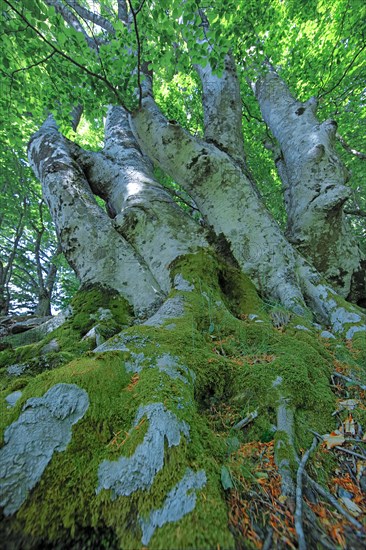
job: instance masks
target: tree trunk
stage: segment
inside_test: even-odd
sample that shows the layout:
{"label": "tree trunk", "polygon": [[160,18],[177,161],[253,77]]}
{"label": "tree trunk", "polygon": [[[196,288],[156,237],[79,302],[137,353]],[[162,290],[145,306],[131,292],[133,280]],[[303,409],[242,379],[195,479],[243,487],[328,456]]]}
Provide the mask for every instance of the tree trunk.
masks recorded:
{"label": "tree trunk", "polygon": [[15,229],[13,241],[11,242],[8,256],[5,261],[0,261],[0,315],[8,315],[11,301],[10,284],[14,263],[18,248],[24,229],[24,221],[27,205],[26,199],[23,200],[21,213]]}
{"label": "tree trunk", "polygon": [[[243,165],[244,159],[240,163],[230,152],[231,145],[227,140],[225,131],[220,132],[217,144],[209,143],[191,135],[177,124],[172,124],[162,115],[150,93],[146,93],[141,108],[130,120],[143,149],[152,158],[192,196],[201,212],[218,237],[222,235],[227,241],[233,255],[240,267],[253,281],[262,295],[279,302],[285,307],[300,315],[312,315],[306,305],[311,303],[311,310],[317,315],[318,320],[331,326],[337,332],[343,331],[347,323],[360,322],[359,330],[366,330],[364,318],[354,307],[333,299],[334,292],[311,266],[297,252],[285,238],[280,229],[264,206]],[[222,97],[227,90],[226,104],[229,104],[232,87],[230,81],[236,76],[228,74],[228,69],[222,77],[231,85],[217,87],[217,92]],[[214,94],[214,88],[210,80],[210,93]],[[222,121],[224,126],[227,115],[225,110]],[[204,90],[206,83],[204,78],[202,82]],[[220,121],[221,113],[216,113]],[[237,125],[241,123],[237,117]]]}
{"label": "tree trunk", "polygon": [[344,214],[344,205],[351,194],[351,189],[345,186],[350,176],[334,149],[337,125],[333,119],[320,123],[316,117],[317,99],[313,98],[304,103],[296,100],[290,93],[286,85],[275,72],[271,71],[256,83],[256,93],[261,109],[263,117],[279,144],[280,150],[276,152],[276,164],[283,183],[287,217],[287,237],[296,247],[337,290],[341,295],[357,303],[365,300],[366,290],[366,264]]}
{"label": "tree trunk", "polygon": [[[67,142],[59,133],[54,120],[50,116],[40,130],[32,139],[29,151],[30,159],[35,172],[42,182],[44,196],[53,217],[64,254],[75,271],[83,286],[98,285],[115,290],[125,296],[137,313],[142,315],[156,306],[161,298],[161,289],[149,271],[139,261],[135,251],[114,229],[111,221],[97,204],[83,172],[71,157]],[[130,277],[132,271],[134,274],[132,287]]]}
{"label": "tree trunk", "polygon": [[38,302],[36,312],[37,315],[42,316],[46,316],[51,315],[51,302],[57,275],[58,268],[54,261],[62,252],[62,248],[59,242],[54,253],[50,259],[46,276],[42,289],[43,290],[43,294],[40,293],[38,297]]}

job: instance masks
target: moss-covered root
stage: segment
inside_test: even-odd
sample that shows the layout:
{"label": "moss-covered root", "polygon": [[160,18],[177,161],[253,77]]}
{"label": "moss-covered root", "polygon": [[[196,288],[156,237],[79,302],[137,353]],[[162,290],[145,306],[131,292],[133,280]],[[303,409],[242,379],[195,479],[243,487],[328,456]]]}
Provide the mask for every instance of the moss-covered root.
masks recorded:
{"label": "moss-covered root", "polygon": [[295,498],[295,486],[293,478],[294,465],[296,456],[296,452],[294,442],[294,412],[289,406],[287,399],[280,395],[277,411],[277,428],[275,440],[275,460],[281,476],[281,494],[285,497]]}
{"label": "moss-covered root", "polygon": [[[156,548],[209,548],[218,545],[227,548],[234,547],[227,527],[226,510],[219,485],[219,468],[213,457],[217,454],[212,436],[196,411],[193,396],[194,374],[152,337],[156,331],[151,329],[142,336],[140,326],[125,334],[124,351],[107,351],[84,357],[58,369],[39,376],[27,386],[24,395],[9,416],[15,421],[5,431],[5,444],[0,452],[4,471],[1,503],[7,517],[15,517],[13,529],[20,528],[29,537],[54,544],[63,539],[67,548],[87,535],[89,529],[114,533],[116,547],[133,549],[146,545]],[[82,400],[80,413],[75,409],[73,396],[76,392]],[[12,475],[14,462],[18,465],[17,482]],[[49,457],[41,464],[37,458],[39,454]],[[62,434],[62,441],[58,442],[54,434]],[[24,428],[28,437],[19,437]],[[26,409],[18,415],[24,402]],[[205,529],[209,521],[212,530]],[[30,467],[35,460],[37,468]]]}

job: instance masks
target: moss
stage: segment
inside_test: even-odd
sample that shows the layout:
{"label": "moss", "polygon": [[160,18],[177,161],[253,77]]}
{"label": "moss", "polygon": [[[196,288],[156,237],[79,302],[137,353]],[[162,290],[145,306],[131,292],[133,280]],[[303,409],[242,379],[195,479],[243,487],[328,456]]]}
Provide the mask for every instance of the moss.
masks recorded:
{"label": "moss", "polygon": [[226,306],[233,315],[237,316],[260,311],[263,307],[263,303],[259,297],[253,284],[248,277],[237,268],[227,263],[221,261],[211,253],[205,249],[196,253],[179,257],[171,266],[171,276],[173,281],[176,274],[182,274],[184,278],[195,285],[196,291],[198,290],[201,294],[205,292],[212,296],[223,299]]}
{"label": "moss", "polygon": [[0,367],[18,363],[25,363],[28,359],[32,359],[39,353],[40,349],[39,345],[35,344],[31,344],[12,350],[6,350],[0,353]]}
{"label": "moss", "polygon": [[[40,343],[11,353],[4,363],[15,356],[25,362],[33,354],[39,354],[42,346],[54,338],[58,340],[65,362],[52,369],[34,371],[33,375],[7,381],[7,389],[21,387],[24,394],[13,409],[6,409],[4,401],[0,401],[4,414],[3,427],[17,418],[27,398],[42,395],[57,382],[74,383],[87,390],[91,405],[82,420],[73,427],[73,438],[65,452],[55,454],[44,475],[14,519],[13,528],[18,528],[28,535],[55,545],[63,539],[70,548],[79,540],[96,533],[110,541],[111,547],[129,549],[141,548],[141,530],[138,519],[163,506],[167,495],[182,478],[187,467],[195,471],[206,470],[207,483],[197,494],[196,508],[177,522],[167,524],[156,530],[149,544],[153,549],[233,547],[233,539],[227,527],[227,511],[220,481],[221,466],[228,458],[227,439],[235,437],[239,442],[272,439],[280,390],[272,383],[281,376],[281,396],[286,397],[294,413],[296,449],[308,447],[312,437],[310,429],[325,433],[334,427],[334,398],[328,385],[333,367],[333,351],[312,332],[299,331],[293,327],[298,320],[292,319],[284,332],[275,329],[264,306],[255,293],[254,287],[232,267],[228,267],[205,251],[177,259],[171,269],[172,277],[179,273],[195,288],[190,292],[172,290],[170,297],[182,294],[186,310],[182,317],[167,322],[170,328],[141,325],[130,326],[130,312],[125,302],[114,294],[96,288],[80,291],[73,304],[74,315],[62,326]],[[120,456],[131,456],[144,438],[148,425],[146,419],[134,430],[133,425],[139,406],[158,401],[191,427],[189,440],[182,437],[180,445],[165,449],[164,467],[157,475],[150,489],[112,500],[110,491],[95,492],[98,482],[98,468],[103,459],[115,460]],[[91,343],[80,340],[97,322],[105,338],[123,329],[123,339],[130,351],[95,353],[87,350]],[[195,373],[195,384],[183,368],[180,372],[185,378],[173,377],[155,367],[156,357],[167,353],[177,358],[177,362]],[[285,433],[277,432],[276,439],[282,442],[277,451],[279,459],[288,458],[295,470],[294,451]],[[143,369],[136,375],[125,372],[124,363],[133,359],[132,353],[144,353]],[[258,417],[242,431],[233,430],[232,425],[253,410],[258,410]],[[256,323],[243,314],[251,312],[261,316],[262,323]],[[112,311],[111,317],[100,320],[100,308]],[[250,463],[245,463],[246,475],[253,476]]]}
{"label": "moss", "polygon": [[25,346],[40,341],[44,336],[44,331],[38,327],[34,328],[18,334],[14,334],[6,336],[3,340],[13,347]]}
{"label": "moss", "polygon": [[[192,386],[151,368],[145,368],[139,375],[139,379],[129,386],[131,378],[122,367],[128,353],[111,352],[100,354],[87,354],[57,369],[39,374],[26,385],[21,400],[7,417],[6,425],[17,417],[26,398],[43,394],[50,387],[58,382],[75,383],[86,389],[90,397],[91,405],[83,420],[74,426],[72,441],[64,453],[55,454],[43,477],[17,515],[17,520],[28,535],[51,541],[67,540],[90,528],[101,531],[110,527],[125,549],[140,546],[141,530],[137,521],[137,512],[143,515],[163,504],[167,494],[181,478],[188,463],[194,471],[204,468],[209,478],[207,488],[197,492],[197,504],[195,510],[180,521],[178,532],[175,524],[168,524],[155,532],[151,544],[157,548],[165,548],[178,544],[182,547],[194,547],[220,545],[228,548],[232,546],[231,537],[226,525],[224,504],[219,481],[219,466],[211,456],[220,455],[218,441],[195,410]],[[167,450],[165,466],[148,492],[138,491],[129,497],[120,497],[113,503],[107,490],[95,495],[98,467],[103,458],[115,459],[122,454],[130,456],[146,434],[147,422],[138,430],[130,431],[138,406],[152,401],[159,400],[191,426],[191,442]],[[178,356],[183,349],[183,362],[191,356],[185,345],[191,339],[192,327],[188,325],[174,332],[175,340],[172,335],[153,327],[132,327],[125,332],[131,351],[141,351],[140,342],[144,343],[144,352],[148,359],[173,349]],[[209,533],[191,529],[192,522],[209,523],[216,527]],[[208,342],[197,334],[196,340],[199,344],[198,355]],[[131,434],[125,442],[118,436],[127,432]],[[186,408],[181,408],[182,403],[188,404]]]}
{"label": "moss", "polygon": [[[68,540],[77,533],[90,526],[97,530],[106,525],[112,528],[123,548],[132,549],[140,546],[141,532],[137,519],[137,512],[142,516],[162,505],[168,493],[183,476],[187,463],[196,471],[204,467],[210,481],[203,492],[199,491],[197,505],[194,511],[182,520],[178,537],[176,525],[170,523],[155,532],[151,545],[155,548],[177,547],[208,547],[217,543],[229,549],[231,536],[226,530],[225,509],[220,492],[218,466],[204,447],[210,437],[206,427],[207,438],[202,441],[203,421],[199,416],[195,417],[193,402],[188,412],[182,411],[182,417],[190,421],[192,438],[189,445],[183,443],[166,451],[165,467],[158,475],[150,491],[138,491],[130,497],[120,497],[114,502],[110,500],[109,492],[104,491],[95,496],[98,466],[104,458],[115,459],[122,453],[126,456],[131,455],[144,436],[144,427],[134,431],[123,446],[115,435],[129,431],[138,406],[145,401],[149,402],[153,397],[151,390],[155,389],[155,398],[164,402],[169,410],[177,406],[176,397],[190,392],[184,383],[179,390],[179,383],[154,369],[147,369],[141,373],[139,381],[129,388],[130,377],[123,368],[122,355],[119,351],[80,358],[54,371],[43,373],[29,383],[22,397],[22,403],[30,396],[38,396],[59,381],[75,383],[86,389],[90,397],[90,407],[85,416],[73,429],[73,438],[65,452],[55,454],[43,477],[17,515],[19,521],[28,535],[55,541],[62,539]],[[207,514],[215,527],[210,533],[197,533],[189,527],[194,521],[202,524],[208,521]],[[13,413],[14,418],[19,413],[20,403],[17,411]]]}
{"label": "moss", "polygon": [[327,485],[331,476],[334,475],[335,470],[339,467],[337,456],[332,452],[327,452],[322,448],[318,448],[310,457],[309,461],[307,465],[307,469],[312,478],[316,480],[320,484]]}
{"label": "moss", "polygon": [[258,294],[253,284],[248,277],[243,274],[239,269],[223,264],[225,265],[220,266],[219,277],[219,283],[222,291],[226,298],[229,309],[237,316],[243,315],[260,311],[263,307],[263,303]]}
{"label": "moss", "polygon": [[290,441],[287,433],[283,431],[279,430],[275,434],[274,442],[275,456],[276,464],[280,464],[283,462],[288,463],[293,471],[295,472],[297,465],[296,459],[293,446]]}
{"label": "moss", "polygon": [[353,350],[353,354],[358,364],[362,367],[365,374],[366,366],[366,339],[365,332],[359,332],[354,335],[352,341],[352,345],[351,349]]}
{"label": "moss", "polygon": [[[109,338],[131,323],[131,308],[124,299],[114,291],[97,287],[78,291],[71,304],[73,313],[69,319],[60,327],[43,337],[41,341],[13,349],[6,349],[0,353],[0,379],[3,389],[10,388],[14,377],[1,368],[12,365],[19,365],[24,366],[24,376],[30,378],[46,370],[57,368],[95,347],[95,341],[91,339],[81,339],[93,326],[98,325],[98,333],[104,340]],[[45,351],[45,347],[52,341],[57,341],[58,351]]]}
{"label": "moss", "polygon": [[[78,291],[71,303],[73,314],[60,328],[53,332],[45,342],[49,341],[53,338],[56,338],[60,345],[61,349],[67,349],[76,345],[80,347],[80,338],[86,335],[91,328],[97,324],[101,326],[101,331],[106,331],[106,336],[110,337],[131,323],[131,309],[126,300],[114,291],[97,286],[89,289],[85,289]],[[90,344],[84,344],[84,350],[82,346],[79,351],[86,351]]]}

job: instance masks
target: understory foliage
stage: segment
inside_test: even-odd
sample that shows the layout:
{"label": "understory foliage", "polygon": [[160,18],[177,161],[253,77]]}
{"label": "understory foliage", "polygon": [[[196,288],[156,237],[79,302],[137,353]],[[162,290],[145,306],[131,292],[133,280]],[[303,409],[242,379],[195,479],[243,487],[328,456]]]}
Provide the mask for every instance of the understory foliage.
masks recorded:
{"label": "understory foliage", "polygon": [[[366,191],[362,167],[365,112],[366,7],[357,0],[276,0],[214,1],[208,4],[197,0],[103,0],[0,0],[3,24],[0,104],[4,125],[0,130],[1,203],[6,206],[0,213],[0,295],[2,340],[0,344],[0,536],[7,548],[205,549],[308,548],[364,548],[366,538],[365,397],[366,386],[365,249]],[[303,124],[302,142],[313,146],[299,153],[303,184],[309,172],[318,186],[303,198],[305,216],[323,215],[324,229],[313,256],[301,257],[310,233],[292,238],[288,221],[298,191],[281,169],[298,129],[282,144],[264,114],[278,83],[292,95],[289,121]],[[342,266],[331,266],[338,239],[350,243],[346,257],[356,256],[355,267],[349,278]],[[51,304],[61,315],[32,328],[8,318],[15,312],[48,316]],[[309,111],[316,122],[311,130],[305,125]],[[357,280],[357,293],[352,294],[351,278]],[[322,188],[330,167],[333,175]]]}
{"label": "understory foliage", "polygon": [[0,162],[0,171],[1,175],[0,190],[1,211],[0,216],[0,316],[12,313],[47,315],[51,315],[51,303],[53,312],[67,305],[71,294],[78,288],[78,283],[66,261],[59,246],[54,226],[42,196],[42,192],[29,167],[24,149],[24,136],[18,136],[16,142],[2,142],[2,150]]}

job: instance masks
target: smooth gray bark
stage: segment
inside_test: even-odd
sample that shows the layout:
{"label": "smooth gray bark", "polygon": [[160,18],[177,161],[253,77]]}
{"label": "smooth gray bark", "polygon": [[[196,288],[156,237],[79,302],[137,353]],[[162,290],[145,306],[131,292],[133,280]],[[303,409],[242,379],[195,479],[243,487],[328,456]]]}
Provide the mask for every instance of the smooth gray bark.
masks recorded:
{"label": "smooth gray bark", "polygon": [[131,130],[128,115],[123,108],[114,106],[109,109],[105,131],[105,145],[102,153],[89,153],[75,147],[74,154],[82,165],[90,183],[93,192],[104,199],[115,229],[125,238],[144,261],[164,292],[170,291],[171,284],[168,266],[179,256],[196,252],[198,248],[204,248],[208,246],[203,229],[171,199],[171,195],[155,180],[152,163],[149,158],[143,154]]}
{"label": "smooth gray bark", "polygon": [[71,157],[67,142],[60,134],[52,117],[49,117],[38,132],[33,137],[29,146],[29,157],[33,170],[42,183],[43,193],[52,215],[65,256],[74,269],[82,285],[100,285],[117,290],[133,306],[136,313],[143,314],[155,308],[162,295],[160,287],[150,272],[140,261],[134,250],[115,229],[107,215],[97,204],[83,172],[79,166]]}
{"label": "smooth gray bark", "polygon": [[329,119],[320,124],[316,116],[317,99],[313,98],[304,103],[298,101],[291,95],[287,86],[276,73],[270,71],[256,83],[256,95],[265,121],[279,143],[280,151],[276,153],[276,165],[284,185],[285,204],[288,217],[287,236],[302,254],[311,261],[318,271],[322,273],[341,295],[356,302],[366,298],[366,264],[344,214],[343,208],[352,191],[346,186],[349,176],[348,171],[338,157],[334,147],[337,125],[335,121]]}
{"label": "smooth gray bark", "polygon": [[240,167],[229,155],[212,144],[192,136],[178,125],[170,125],[156,105],[151,96],[147,96],[143,101],[144,108],[135,115],[133,119],[136,134],[145,151],[193,197],[200,211],[212,227],[217,235],[223,234],[231,245],[232,252],[242,268],[256,283],[259,289],[293,307],[304,304],[300,291],[297,286],[293,268],[295,261],[292,249],[280,232],[277,224],[270,216],[254,190],[251,183]]}
{"label": "smooth gray bark", "polygon": [[[348,338],[360,330],[366,330],[366,323],[361,313],[350,305],[345,308],[334,297],[335,293],[288,241],[263,204],[255,187],[247,174],[238,131],[240,122],[237,109],[232,110],[234,137],[232,143],[226,130],[218,138],[218,144],[194,137],[177,124],[166,119],[157,106],[152,96],[152,80],[148,77],[143,82],[142,108],[128,116],[122,107],[112,107],[108,115],[104,150],[100,153],[88,153],[61,137],[51,118],[34,137],[30,147],[30,156],[36,173],[42,181],[45,195],[58,228],[65,253],[83,283],[104,284],[121,292],[138,312],[152,312],[156,304],[156,297],[170,289],[169,265],[177,257],[208,245],[200,228],[173,203],[168,193],[154,180],[151,162],[155,162],[185,188],[218,238],[224,237],[241,269],[249,275],[261,293],[299,314],[311,316],[313,312],[320,321],[333,327],[335,332],[346,333]],[[224,105],[238,87],[235,71],[227,68],[220,86],[216,86],[216,78],[209,71],[202,75],[202,83],[207,102],[210,92],[214,103]],[[109,217],[95,203],[92,191],[106,200]],[[215,125],[213,112],[206,108],[207,133],[213,132]],[[80,227],[80,214],[87,223]],[[239,157],[234,155],[235,143],[239,150]]]}
{"label": "smooth gray bark", "polygon": [[225,61],[225,67],[221,77],[214,74],[209,63],[203,68],[197,64],[196,69],[200,77],[203,89],[202,100],[204,115],[204,137],[207,142],[212,142],[219,148],[223,150],[243,167],[245,166],[245,160],[244,145],[242,129],[242,106],[241,102],[239,81],[237,76],[235,63],[231,55],[227,55]]}
{"label": "smooth gray bark", "polygon": [[144,152],[157,162],[161,168],[185,188],[217,235],[223,235],[230,245],[232,253],[245,273],[249,275],[261,293],[300,314],[306,314],[308,303],[319,320],[332,326],[336,332],[343,332],[346,323],[355,323],[358,330],[366,330],[364,316],[351,306],[345,309],[333,299],[334,292],[288,241],[261,201],[255,188],[238,162],[214,144],[192,136],[177,124],[170,124],[155,103],[151,94],[147,93],[143,99],[142,107],[132,118],[134,131]]}

